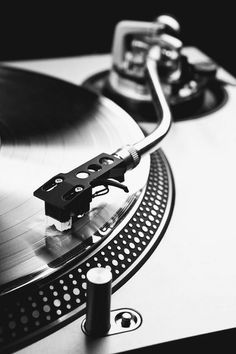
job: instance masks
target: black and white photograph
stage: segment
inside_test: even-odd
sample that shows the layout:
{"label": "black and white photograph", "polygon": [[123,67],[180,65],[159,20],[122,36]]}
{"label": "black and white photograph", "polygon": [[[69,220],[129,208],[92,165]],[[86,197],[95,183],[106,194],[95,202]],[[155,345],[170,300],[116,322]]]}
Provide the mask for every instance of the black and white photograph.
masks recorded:
{"label": "black and white photograph", "polygon": [[0,53],[0,354],[134,354],[212,352],[231,352],[236,339],[236,183],[236,64],[234,7],[224,2],[184,1],[100,1],[6,3],[0,7],[1,48]]}

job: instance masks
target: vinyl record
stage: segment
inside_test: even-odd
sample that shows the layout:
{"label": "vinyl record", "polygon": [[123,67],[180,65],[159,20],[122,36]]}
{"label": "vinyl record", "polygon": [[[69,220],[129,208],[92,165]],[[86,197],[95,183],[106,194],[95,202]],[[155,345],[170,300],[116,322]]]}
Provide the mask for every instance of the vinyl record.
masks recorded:
{"label": "vinyl record", "polygon": [[124,145],[131,144],[143,139],[143,134],[137,124],[125,111],[108,99],[100,96],[84,88],[53,78],[25,71],[1,67],[0,72],[0,134],[1,138],[0,159],[1,170],[0,179],[0,352],[7,352],[18,349],[67,323],[83,313],[86,305],[86,275],[89,269],[95,267],[108,267],[112,273],[112,291],[118,290],[140,267],[155,249],[164,235],[172,213],[174,202],[174,185],[171,170],[164,153],[160,150],[142,159],[138,166],[125,174],[125,185],[129,188],[129,193],[111,186],[108,194],[93,198],[89,212],[74,222],[71,229],[59,232],[45,216],[44,203],[33,196],[33,192],[53,176],[61,172],[68,172],[103,152],[112,153]]}
{"label": "vinyl record", "polygon": [[[52,272],[72,257],[83,251],[90,244],[94,242],[93,235],[116,215],[118,210],[124,209],[136,199],[137,194],[144,185],[148,176],[149,165],[148,161],[143,161],[139,167],[127,176],[126,182],[130,191],[128,195],[123,192],[112,188],[108,195],[94,199],[90,213],[76,223],[70,231],[60,233],[54,226],[48,226],[45,219],[43,202],[33,196],[33,191],[54,175],[60,172],[66,172],[78,166],[102,152],[112,153],[120,146],[139,140],[143,135],[138,127],[126,113],[110,101],[95,94],[83,88],[45,76],[29,72],[5,68],[0,68],[0,128],[1,144],[0,157],[1,165],[0,188],[0,288],[5,291],[28,282]],[[133,177],[137,183],[132,183]]]}

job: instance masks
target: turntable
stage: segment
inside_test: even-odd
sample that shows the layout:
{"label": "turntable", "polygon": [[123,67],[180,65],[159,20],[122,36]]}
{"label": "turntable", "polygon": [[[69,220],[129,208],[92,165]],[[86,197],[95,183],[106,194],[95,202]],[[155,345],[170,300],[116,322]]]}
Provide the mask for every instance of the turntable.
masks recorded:
{"label": "turntable", "polygon": [[235,327],[235,259],[234,210],[236,169],[233,162],[236,138],[234,113],[235,79],[222,68],[198,49],[193,47],[184,47],[179,36],[179,23],[171,17],[162,15],[153,22],[123,21],[116,26],[112,55],[105,55],[15,63],[2,65],[0,69],[1,201],[0,234],[0,352],[39,353],[118,353],[152,347],[167,342]]}

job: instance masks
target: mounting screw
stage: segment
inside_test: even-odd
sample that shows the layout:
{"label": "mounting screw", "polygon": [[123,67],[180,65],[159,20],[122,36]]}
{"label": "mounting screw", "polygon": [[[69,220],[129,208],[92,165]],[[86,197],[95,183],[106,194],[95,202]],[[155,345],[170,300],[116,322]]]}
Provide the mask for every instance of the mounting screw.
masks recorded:
{"label": "mounting screw", "polygon": [[77,193],[82,191],[83,189],[84,188],[80,186],[76,186],[78,187],[75,187],[75,192]]}
{"label": "mounting screw", "polygon": [[55,184],[56,182],[58,184],[63,182],[63,179],[61,178],[56,178],[55,180]]}

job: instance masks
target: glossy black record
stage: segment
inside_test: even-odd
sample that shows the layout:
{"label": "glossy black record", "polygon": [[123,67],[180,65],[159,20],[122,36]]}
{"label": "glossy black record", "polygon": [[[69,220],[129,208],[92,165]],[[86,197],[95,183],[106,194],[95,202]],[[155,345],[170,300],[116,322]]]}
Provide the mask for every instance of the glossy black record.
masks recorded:
{"label": "glossy black record", "polygon": [[5,141],[12,141],[12,139],[21,140],[39,137],[45,134],[55,136],[60,130],[69,129],[80,117],[80,123],[86,120],[93,118],[98,104],[98,98],[92,93],[79,87],[66,82],[30,72],[10,68],[0,67],[0,90],[1,94],[0,101],[0,110],[1,138]]}
{"label": "glossy black record", "polygon": [[174,198],[174,186],[170,167],[162,151],[155,152],[151,158],[145,157],[135,169],[126,173],[125,183],[129,189],[129,193],[113,188],[105,195],[94,199],[89,213],[75,222],[70,230],[60,232],[46,220],[43,202],[33,196],[33,191],[54,175],[71,170],[102,152],[112,153],[121,146],[134,143],[143,138],[143,132],[129,115],[110,100],[75,85],[39,74],[2,67],[0,71],[0,134],[1,138],[0,159],[1,166],[0,181],[0,352],[6,352],[18,349],[81,315],[85,309],[86,293],[86,273],[92,267],[110,267],[113,278],[112,287],[114,291],[124,284],[139,268],[158,245],[164,234],[172,213]]}
{"label": "glossy black record", "polygon": [[132,172],[127,180],[130,191],[128,197],[124,192],[113,190],[106,196],[95,199],[92,207],[91,212],[73,226],[72,230],[60,233],[53,227],[45,223],[44,203],[33,196],[33,191],[54,175],[71,170],[102,152],[112,153],[119,147],[125,144],[139,140],[143,136],[138,127],[126,113],[110,101],[78,86],[51,77],[20,70],[3,67],[0,70],[0,128],[1,144],[0,157],[1,165],[0,188],[0,289],[3,293],[33,281],[56,270],[66,262],[73,258],[94,242],[94,234],[119,212],[122,207],[125,211],[136,199],[136,194],[145,184],[148,172],[148,162],[143,162],[146,167],[138,170],[135,187],[132,181]]}

